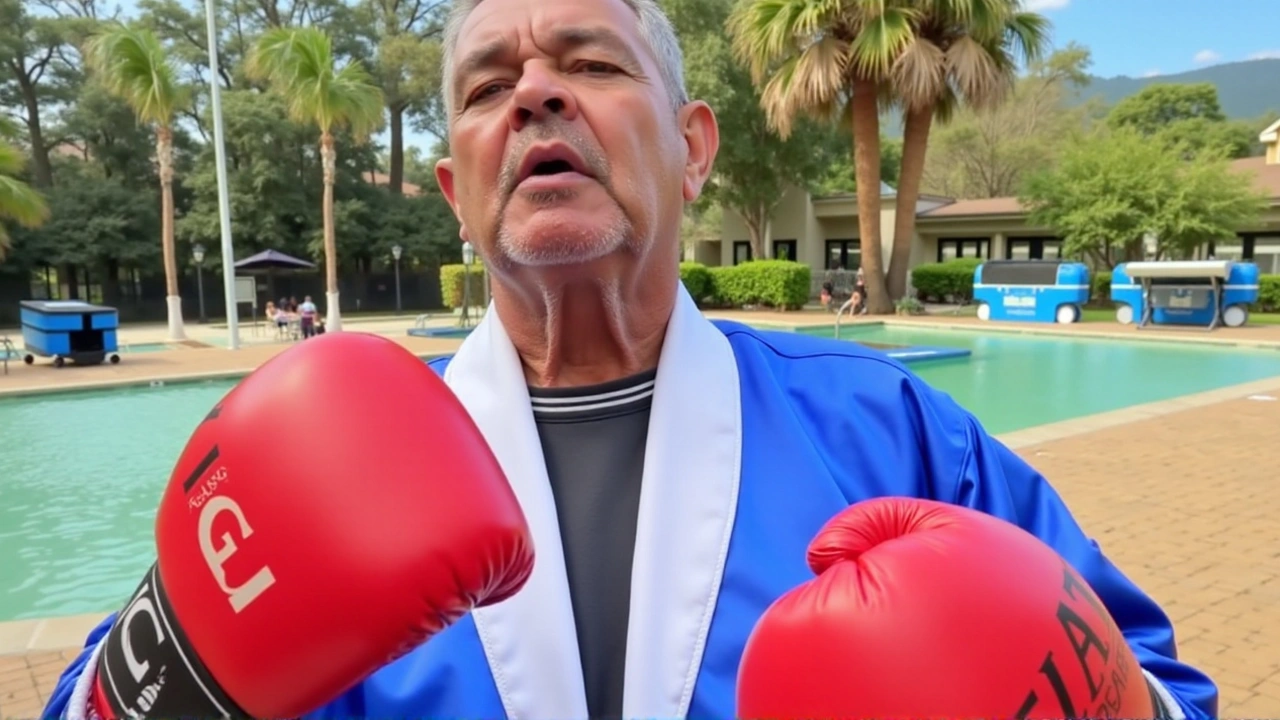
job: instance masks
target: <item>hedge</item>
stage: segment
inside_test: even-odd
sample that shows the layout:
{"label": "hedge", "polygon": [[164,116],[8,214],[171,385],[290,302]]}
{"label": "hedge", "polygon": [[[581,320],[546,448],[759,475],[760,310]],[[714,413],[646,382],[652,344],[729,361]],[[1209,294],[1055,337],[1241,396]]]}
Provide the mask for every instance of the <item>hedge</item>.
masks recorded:
{"label": "hedge", "polygon": [[912,284],[920,300],[931,302],[961,301],[966,303],[972,301],[972,289],[975,270],[982,261],[976,258],[958,258],[946,262],[925,264],[912,269]]}
{"label": "hedge", "polygon": [[757,260],[730,266],[707,267],[698,263],[688,262],[681,264],[681,278],[692,297],[704,305],[727,307],[738,307],[756,305],[781,309],[800,309],[807,303],[810,293],[811,271],[807,264],[780,260]]}
{"label": "hedge", "polygon": [[[448,264],[440,266],[440,280],[442,301],[446,307],[453,309],[461,308],[463,304],[463,279],[467,272],[467,266],[460,264]],[[485,295],[483,264],[473,263],[470,270],[470,302],[473,307],[483,306]]]}

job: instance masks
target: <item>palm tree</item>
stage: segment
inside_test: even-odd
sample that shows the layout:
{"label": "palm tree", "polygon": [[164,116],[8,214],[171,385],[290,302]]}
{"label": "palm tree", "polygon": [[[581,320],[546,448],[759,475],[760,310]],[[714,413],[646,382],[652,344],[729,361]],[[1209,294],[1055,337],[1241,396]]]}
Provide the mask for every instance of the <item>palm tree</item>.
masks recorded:
{"label": "palm tree", "polygon": [[251,77],[265,81],[285,99],[291,117],[298,122],[314,123],[320,129],[320,148],[323,172],[323,225],[327,291],[327,329],[341,330],[337,273],[337,252],[334,234],[333,193],[336,170],[336,154],[333,131],[346,126],[359,139],[366,137],[380,126],[385,105],[383,95],[366,69],[355,59],[339,69],[335,67],[330,38],[322,31],[313,27],[273,28],[263,34],[247,58],[246,69]]}
{"label": "palm tree", "polygon": [[[17,177],[24,165],[24,158],[16,148],[6,143],[0,143],[0,220],[9,220],[29,228],[37,227],[49,217],[49,210],[42,195]],[[4,260],[10,247],[10,238],[3,223],[0,223],[0,261]]]}
{"label": "palm tree", "polygon": [[944,123],[961,103],[977,110],[991,109],[1003,101],[1016,79],[1018,61],[1033,62],[1047,49],[1049,22],[1039,15],[1021,10],[1021,0],[921,0],[910,22],[911,35],[890,69],[891,90],[904,115],[903,150],[896,201],[894,232],[886,284],[891,299],[905,295],[917,204],[932,121]]}
{"label": "palm tree", "polygon": [[882,315],[894,309],[884,284],[880,221],[881,217],[879,107],[891,99],[889,82],[894,61],[911,42],[913,20],[920,14],[908,0],[740,0],[726,24],[737,56],[746,63],[757,85],[767,80],[760,99],[771,126],[785,139],[800,115],[851,121],[862,265],[866,283],[868,312]]}
{"label": "palm tree", "polygon": [[166,284],[169,340],[185,340],[174,238],[173,163],[173,125],[176,114],[190,102],[190,91],[179,82],[177,69],[169,62],[166,50],[154,34],[145,29],[114,23],[90,37],[85,48],[86,65],[92,70],[103,87],[129,104],[140,122],[153,125],[156,133],[156,157],[161,190],[162,246]]}

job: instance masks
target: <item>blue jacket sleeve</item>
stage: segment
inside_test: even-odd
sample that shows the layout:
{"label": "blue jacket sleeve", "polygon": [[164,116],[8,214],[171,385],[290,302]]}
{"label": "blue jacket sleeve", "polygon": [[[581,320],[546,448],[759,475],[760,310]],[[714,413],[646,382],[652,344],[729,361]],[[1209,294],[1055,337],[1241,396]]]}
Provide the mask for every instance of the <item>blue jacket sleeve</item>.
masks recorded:
{"label": "blue jacket sleeve", "polygon": [[1218,691],[1213,681],[1200,671],[1178,660],[1173,625],[1163,610],[1104,555],[1097,542],[1086,535],[1057,492],[1041,474],[1003,444],[988,434],[974,417],[941,392],[918,385],[921,396],[918,408],[924,424],[920,433],[927,465],[940,499],[970,507],[1017,524],[1049,544],[1087,580],[1112,615],[1140,663],[1164,700],[1177,702],[1171,712],[1190,718],[1217,717]]}
{"label": "blue jacket sleeve", "polygon": [[[77,683],[85,673],[96,672],[95,668],[88,666],[97,646],[105,638],[116,618],[116,614],[112,613],[89,632],[86,638],[82,652],[65,668],[56,685],[42,714],[42,718],[66,718],[70,705],[71,698]],[[75,715],[83,717],[85,707],[75,708]]]}

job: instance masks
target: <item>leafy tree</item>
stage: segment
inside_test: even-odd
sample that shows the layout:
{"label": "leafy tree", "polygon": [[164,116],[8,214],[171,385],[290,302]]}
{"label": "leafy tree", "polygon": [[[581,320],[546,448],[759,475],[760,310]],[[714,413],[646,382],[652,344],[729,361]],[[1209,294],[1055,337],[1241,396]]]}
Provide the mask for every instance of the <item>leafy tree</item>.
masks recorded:
{"label": "leafy tree", "polygon": [[1035,62],[1040,58],[1048,42],[1048,21],[1036,13],[1023,11],[1019,0],[937,0],[913,4],[908,29],[899,29],[902,45],[890,69],[892,93],[905,112],[901,173],[897,191],[894,233],[886,287],[891,298],[901,298],[905,293],[915,219],[931,126],[935,119],[946,123],[960,103],[983,110],[1003,103],[1014,80],[1018,62]]}
{"label": "leafy tree", "polygon": [[365,137],[379,126],[385,101],[383,95],[361,63],[353,60],[340,68],[336,65],[329,36],[315,27],[275,28],[263,34],[249,56],[247,70],[251,76],[268,81],[273,89],[285,98],[294,121],[311,123],[319,127],[323,177],[323,217],[327,294],[327,327],[336,331],[341,329],[337,272],[337,251],[334,233],[334,187],[336,168],[335,130],[348,127],[358,139]]}
{"label": "leafy tree", "polygon": [[171,341],[185,339],[174,237],[175,214],[173,192],[173,130],[178,111],[190,102],[190,93],[178,80],[177,72],[160,40],[149,30],[112,23],[89,39],[85,48],[86,61],[102,86],[129,104],[140,122],[155,127],[156,155],[161,194],[162,245],[168,304],[168,336]]}
{"label": "leafy tree", "polygon": [[1156,237],[1158,257],[1184,257],[1204,242],[1234,237],[1237,228],[1257,222],[1266,202],[1264,195],[1253,188],[1250,176],[1232,171],[1221,151],[1203,150],[1193,153],[1183,146],[1169,146],[1162,138],[1146,136],[1134,128],[1101,129],[1064,151],[1057,165],[1031,176],[1020,199],[1029,212],[1029,223],[1050,227],[1064,239],[1064,255],[1088,257],[1100,266],[1111,267],[1120,262],[1143,259],[1145,236]]}
{"label": "leafy tree", "polygon": [[[815,192],[820,195],[829,195],[841,193],[856,193],[856,182],[854,170],[851,162],[852,140],[846,128],[833,128],[828,134],[827,143],[824,149],[828,157],[825,167],[815,186]],[[901,139],[881,136],[881,162],[879,179],[892,187],[897,187],[901,171],[902,143]]]}
{"label": "leafy tree", "polygon": [[[9,221],[30,228],[38,227],[48,219],[49,211],[44,197],[19,178],[24,166],[24,159],[20,152],[11,145],[0,143],[0,221]],[[11,245],[11,238],[5,228],[4,223],[0,222],[0,261],[4,260]]]}
{"label": "leafy tree", "polygon": [[732,50],[721,29],[729,14],[730,0],[693,0],[694,8],[679,9],[680,0],[669,0],[668,6],[678,6],[677,19],[686,60],[686,83],[691,94],[710,103],[716,112],[721,140],[713,174],[701,204],[716,202],[740,215],[747,228],[754,258],[770,258],[771,248],[765,239],[768,221],[789,185],[810,189],[827,167],[826,157],[821,151],[826,140],[827,130],[811,120],[801,120],[785,139],[771,128],[749,74],[733,60]]}
{"label": "leafy tree", "polygon": [[1117,103],[1107,116],[1107,125],[1116,128],[1131,128],[1146,136],[1160,136],[1167,144],[1183,146],[1190,153],[1209,148],[1219,150],[1233,158],[1245,157],[1251,154],[1258,130],[1246,122],[1229,121],[1221,109],[1217,88],[1211,83],[1155,83]]}
{"label": "leafy tree", "polygon": [[922,187],[925,191],[949,197],[970,198],[1008,197],[1016,195],[1029,174],[1052,164],[1060,151],[1099,112],[1097,103],[1089,103],[1070,108],[1065,107],[1065,99],[1070,91],[1088,83],[1089,50],[1076,45],[1068,45],[1042,61],[1030,64],[1026,74],[1018,78],[1009,97],[996,108],[961,108],[949,122],[935,132],[926,161]]}
{"label": "leafy tree", "polygon": [[736,55],[745,62],[755,83],[765,85],[760,98],[771,126],[786,139],[802,118],[846,118],[851,122],[862,264],[866,282],[868,312],[875,314],[891,313],[894,307],[886,290],[880,226],[881,195],[878,179],[880,171],[879,116],[881,101],[890,97],[890,73],[895,59],[910,40],[914,10],[903,2],[868,0],[833,2],[829,0],[742,0],[735,6],[727,25]]}

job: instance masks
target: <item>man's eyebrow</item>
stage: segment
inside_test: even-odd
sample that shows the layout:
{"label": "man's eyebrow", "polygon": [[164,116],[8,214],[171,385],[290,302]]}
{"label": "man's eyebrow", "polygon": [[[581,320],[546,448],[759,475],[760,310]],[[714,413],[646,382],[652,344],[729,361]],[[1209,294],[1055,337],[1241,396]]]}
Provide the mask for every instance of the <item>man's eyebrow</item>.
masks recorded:
{"label": "man's eyebrow", "polygon": [[[566,27],[555,30],[552,35],[551,44],[553,51],[558,53],[589,46],[596,46],[613,54],[624,64],[629,65],[631,70],[639,70],[642,66],[639,58],[622,37],[610,29],[601,27]],[[471,52],[459,63],[455,75],[458,91],[462,90],[463,81],[471,75],[485,68],[499,63],[502,57],[512,51],[509,42],[503,38],[490,42]]]}

